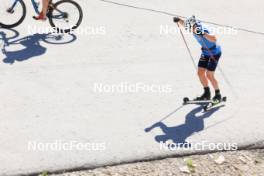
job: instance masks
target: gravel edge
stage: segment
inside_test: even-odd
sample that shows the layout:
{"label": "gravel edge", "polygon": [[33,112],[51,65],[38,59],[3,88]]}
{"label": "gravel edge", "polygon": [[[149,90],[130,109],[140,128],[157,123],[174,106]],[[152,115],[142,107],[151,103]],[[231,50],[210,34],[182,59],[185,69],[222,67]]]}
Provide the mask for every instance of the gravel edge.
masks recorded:
{"label": "gravel edge", "polygon": [[[184,157],[169,158],[165,159],[145,162],[141,162],[111,166],[103,167],[90,170],[79,171],[75,172],[67,172],[59,174],[52,174],[52,176],[165,176],[188,175],[192,175],[196,176],[200,175],[225,176],[225,175],[232,176],[245,176],[264,176],[264,149],[257,149],[255,150],[247,150],[235,151],[221,152],[199,155],[192,155]],[[41,176],[50,175],[45,172],[44,171]]]}

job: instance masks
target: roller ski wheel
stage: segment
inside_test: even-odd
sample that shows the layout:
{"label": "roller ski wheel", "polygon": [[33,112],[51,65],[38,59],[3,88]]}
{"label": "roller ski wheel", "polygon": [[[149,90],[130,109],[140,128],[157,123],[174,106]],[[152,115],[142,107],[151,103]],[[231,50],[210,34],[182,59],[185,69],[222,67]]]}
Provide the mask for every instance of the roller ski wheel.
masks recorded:
{"label": "roller ski wheel", "polygon": [[210,110],[218,107],[225,106],[225,102],[227,101],[227,97],[222,97],[220,101],[217,101],[211,100],[211,102],[207,104],[207,105],[203,107],[203,109],[205,112],[210,111]]}

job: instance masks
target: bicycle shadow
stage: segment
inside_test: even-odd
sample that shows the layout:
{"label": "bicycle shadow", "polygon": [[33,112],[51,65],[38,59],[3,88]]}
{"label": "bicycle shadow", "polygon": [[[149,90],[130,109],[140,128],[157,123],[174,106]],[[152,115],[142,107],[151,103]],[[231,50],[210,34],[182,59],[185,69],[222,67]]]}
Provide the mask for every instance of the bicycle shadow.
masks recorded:
{"label": "bicycle shadow", "polygon": [[[174,144],[175,144],[180,147],[189,147],[192,145],[186,141],[186,139],[195,133],[198,132],[202,131],[204,128],[204,119],[211,117],[211,116],[221,108],[221,106],[210,111],[203,113],[203,107],[199,106],[188,113],[185,117],[185,123],[180,125],[169,127],[164,123],[160,121],[154,124],[150,127],[145,129],[145,132],[149,132],[155,128],[160,128],[164,134],[155,136],[155,138],[156,142],[161,143],[165,143],[169,140],[172,140]],[[197,114],[200,113],[200,115]]]}
{"label": "bicycle shadow", "polygon": [[[77,38],[74,34],[69,34],[73,36],[71,36],[71,40],[69,41],[63,41],[64,37],[60,35],[56,35],[52,33],[41,34],[37,33],[21,38],[18,37],[20,36],[19,32],[13,29],[9,29],[10,32],[11,30],[14,34],[15,32],[15,37],[10,38],[12,39],[6,38],[6,33],[2,31],[0,33],[0,41],[2,40],[3,43],[2,52],[5,56],[3,60],[4,63],[10,64],[14,64],[16,61],[19,62],[25,61],[45,54],[47,52],[47,48],[42,45],[41,46],[41,42],[46,42],[46,43],[58,45],[70,43],[74,42]],[[7,50],[7,47],[9,47],[13,46],[18,44],[19,48],[23,47],[22,49],[14,50]],[[50,39],[54,39],[54,42],[49,41],[47,40],[52,40]]]}

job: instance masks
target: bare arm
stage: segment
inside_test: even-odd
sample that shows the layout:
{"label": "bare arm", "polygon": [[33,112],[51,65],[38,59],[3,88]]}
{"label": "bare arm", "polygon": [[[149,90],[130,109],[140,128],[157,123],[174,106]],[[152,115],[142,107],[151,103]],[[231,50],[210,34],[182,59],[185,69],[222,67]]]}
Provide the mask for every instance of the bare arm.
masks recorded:
{"label": "bare arm", "polygon": [[[208,40],[212,42],[216,42],[217,40],[215,36],[216,35],[205,33],[202,35]],[[182,20],[182,19],[178,17],[174,17],[173,19],[176,24],[177,22],[180,26],[184,26],[184,20]],[[193,31],[195,34],[199,33],[201,33],[197,31],[197,28],[193,29]]]}
{"label": "bare arm", "polygon": [[180,21],[178,23],[182,26],[184,26],[184,20],[180,19]]}
{"label": "bare arm", "polygon": [[204,32],[201,30],[201,27],[195,27],[193,30],[194,34],[199,35],[201,35],[211,42],[216,42],[217,40],[215,35]]}
{"label": "bare arm", "polygon": [[216,42],[217,40],[216,36],[211,34],[205,33],[203,36],[208,40],[211,42]]}

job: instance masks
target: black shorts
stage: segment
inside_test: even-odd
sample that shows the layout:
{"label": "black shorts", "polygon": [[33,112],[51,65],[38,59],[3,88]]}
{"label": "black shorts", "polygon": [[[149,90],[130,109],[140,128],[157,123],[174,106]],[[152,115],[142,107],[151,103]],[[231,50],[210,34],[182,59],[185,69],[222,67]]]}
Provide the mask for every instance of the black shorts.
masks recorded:
{"label": "black shorts", "polygon": [[202,54],[199,61],[198,66],[198,67],[207,69],[207,70],[211,71],[215,71],[219,60],[221,56],[221,53],[218,54],[213,56],[214,57],[204,55]]}

